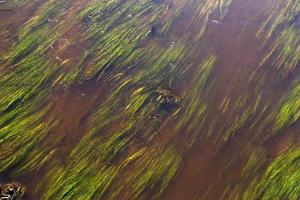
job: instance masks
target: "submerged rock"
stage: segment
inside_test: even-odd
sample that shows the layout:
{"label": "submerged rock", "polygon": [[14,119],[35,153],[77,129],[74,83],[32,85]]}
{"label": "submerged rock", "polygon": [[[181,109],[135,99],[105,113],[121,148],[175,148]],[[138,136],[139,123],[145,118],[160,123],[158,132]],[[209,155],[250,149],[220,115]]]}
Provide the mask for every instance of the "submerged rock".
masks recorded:
{"label": "submerged rock", "polygon": [[25,187],[18,183],[15,182],[13,183],[0,184],[0,200],[24,200],[27,195],[27,190]]}
{"label": "submerged rock", "polygon": [[158,90],[157,92],[157,96],[156,100],[159,104],[159,109],[160,109],[164,110],[169,111],[180,106],[182,104],[182,100],[181,97],[178,96],[173,93],[172,91],[168,90]]}
{"label": "submerged rock", "polygon": [[156,26],[152,26],[148,34],[148,37],[155,37],[158,33],[158,28]]}

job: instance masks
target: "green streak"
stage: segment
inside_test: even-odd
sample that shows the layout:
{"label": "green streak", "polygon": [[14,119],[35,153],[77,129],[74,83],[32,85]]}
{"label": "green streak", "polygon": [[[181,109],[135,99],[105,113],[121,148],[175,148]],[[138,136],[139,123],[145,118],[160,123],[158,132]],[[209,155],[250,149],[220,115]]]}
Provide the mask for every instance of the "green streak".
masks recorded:
{"label": "green streak", "polygon": [[300,174],[299,170],[300,164],[300,151],[298,148],[287,153],[282,154],[271,163],[266,171],[263,176],[261,180],[254,182],[251,186],[244,194],[243,199],[247,200],[250,199],[273,200],[281,200],[283,199],[296,200],[299,198],[300,190]]}
{"label": "green streak", "polygon": [[297,121],[300,117],[300,85],[298,85],[292,89],[288,94],[281,106],[280,110],[276,118],[276,121],[273,128],[274,128],[275,131],[278,131],[292,124]]}

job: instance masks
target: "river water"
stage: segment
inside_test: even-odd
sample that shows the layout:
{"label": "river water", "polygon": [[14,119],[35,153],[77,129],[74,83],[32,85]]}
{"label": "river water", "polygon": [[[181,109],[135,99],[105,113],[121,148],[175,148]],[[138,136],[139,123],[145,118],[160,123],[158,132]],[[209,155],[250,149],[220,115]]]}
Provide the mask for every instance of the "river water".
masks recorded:
{"label": "river water", "polygon": [[[279,130],[273,129],[277,114],[290,91],[299,83],[299,60],[293,69],[283,75],[275,61],[281,50],[276,42],[288,24],[276,24],[276,20],[284,6],[285,0],[235,0],[231,1],[203,0],[186,1],[182,0],[149,1],[154,8],[162,6],[159,16],[142,16],[132,25],[124,19],[129,16],[136,4],[148,1],[102,1],[56,1],[66,5],[66,10],[61,12],[61,16],[47,19],[54,21],[53,32],[49,29],[49,38],[57,32],[58,36],[41,57],[60,63],[58,69],[60,74],[53,78],[59,82],[76,68],[80,73],[72,83],[53,84],[51,77],[40,88],[50,88],[44,99],[35,105],[39,109],[47,104],[51,105],[47,113],[40,120],[49,125],[52,120],[57,122],[40,140],[28,150],[39,149],[45,157],[53,151],[52,157],[39,167],[25,170],[20,173],[15,173],[17,168],[27,165],[22,159],[1,171],[1,182],[19,181],[29,189],[29,199],[127,199],[206,200],[233,199],[244,192],[254,178],[262,176],[267,168],[279,155],[299,147],[300,143],[299,130],[300,126],[299,119]],[[162,149],[173,149],[181,158],[180,165],[162,193],[157,192],[162,186],[164,178],[154,177],[142,191],[141,196],[136,197],[135,182],[146,179],[131,179],[144,166],[138,162],[123,168],[103,196],[96,192],[91,196],[82,195],[84,188],[72,196],[60,196],[59,189],[68,187],[64,182],[60,185],[54,180],[59,180],[61,173],[55,174],[56,170],[61,170],[78,180],[78,188],[91,187],[100,183],[92,179],[94,172],[102,170],[101,145],[119,131],[129,127],[131,133],[126,148],[112,160],[109,166],[120,166],[124,159],[141,150],[150,153],[145,155],[145,161]],[[25,26],[37,16],[42,15],[45,6],[50,6],[52,1],[37,0],[29,2],[2,3],[0,14],[0,56],[6,57],[15,45],[26,39],[20,35]],[[140,90],[146,93],[157,88],[167,89],[181,97],[183,102],[180,107],[170,111],[153,110],[148,104],[132,117],[125,111],[131,104],[130,102]],[[91,4],[95,3],[114,6],[118,2],[128,8],[128,16],[124,15],[123,6],[118,12],[111,8],[106,16],[77,19],[81,12]],[[207,80],[197,88],[198,81],[204,79],[199,69],[210,55],[216,57],[216,61]],[[2,76],[15,71],[21,64],[13,65],[2,58],[1,63]],[[180,52],[180,45],[185,45],[177,58],[168,60],[169,53],[160,61],[154,60],[176,46]],[[253,173],[245,174],[245,166],[253,155],[260,155],[257,167],[253,167]],[[90,171],[77,173],[76,169],[86,157],[90,166]],[[111,58],[103,70],[95,72],[93,67],[106,58]],[[109,24],[114,17],[117,21],[102,35],[101,22]],[[145,24],[153,34],[146,33],[142,38],[136,32],[145,30],[136,26]],[[96,35],[86,40],[84,33],[91,29],[95,26]],[[194,9],[202,4],[201,15],[197,16]],[[166,33],[162,30],[171,18],[172,22]],[[48,191],[53,191],[55,186],[58,194],[45,195]],[[197,114],[203,104],[205,108],[204,115]],[[108,38],[114,34],[117,36],[99,43],[100,38]],[[124,83],[127,88],[114,95]],[[89,138],[88,135],[96,129],[99,133]],[[267,38],[268,32],[273,26],[276,30]],[[192,113],[192,119],[185,118],[188,112]],[[131,56],[136,52],[137,58],[130,61]],[[152,70],[153,65],[166,66]],[[24,101],[31,102],[34,97],[30,97]],[[103,130],[99,124],[106,122]],[[15,73],[14,75],[22,78],[22,74]],[[82,62],[81,56],[88,54]],[[115,56],[118,49],[120,53],[119,57]],[[196,96],[191,91],[200,92]],[[93,163],[87,155],[92,155]],[[185,126],[180,126],[181,122],[185,122]],[[147,174],[147,165],[143,171]],[[176,66],[174,73],[171,66]],[[274,45],[278,47],[273,53]],[[91,141],[82,146],[86,140]],[[161,175],[168,177],[167,172]],[[111,112],[105,111],[106,106]],[[119,191],[116,197],[114,191]]]}

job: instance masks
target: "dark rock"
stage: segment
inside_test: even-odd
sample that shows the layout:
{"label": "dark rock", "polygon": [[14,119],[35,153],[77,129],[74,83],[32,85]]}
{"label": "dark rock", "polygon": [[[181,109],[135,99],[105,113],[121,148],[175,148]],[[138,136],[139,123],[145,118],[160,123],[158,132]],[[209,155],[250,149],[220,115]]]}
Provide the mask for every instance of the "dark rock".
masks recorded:
{"label": "dark rock", "polygon": [[148,34],[149,37],[155,37],[158,33],[158,28],[156,26],[152,26]]}
{"label": "dark rock", "polygon": [[160,90],[158,91],[157,92],[157,96],[156,100],[159,104],[159,109],[167,111],[170,111],[175,108],[179,107],[182,103],[181,97],[178,96],[174,94],[169,90]]}

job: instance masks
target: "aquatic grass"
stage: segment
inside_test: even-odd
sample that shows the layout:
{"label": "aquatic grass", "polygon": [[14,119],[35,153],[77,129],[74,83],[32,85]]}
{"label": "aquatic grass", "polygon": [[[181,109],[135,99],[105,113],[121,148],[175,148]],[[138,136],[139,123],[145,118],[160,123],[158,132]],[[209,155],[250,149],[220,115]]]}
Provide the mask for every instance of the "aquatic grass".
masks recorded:
{"label": "aquatic grass", "polygon": [[[80,13],[80,17],[83,18],[88,16],[95,21],[88,29],[88,31],[84,34],[92,38],[104,32],[112,30],[118,26],[127,24],[134,27],[139,29],[148,26],[148,32],[150,27],[154,25],[160,28],[159,33],[161,35],[165,34],[169,29],[171,25],[180,14],[183,7],[185,3],[178,5],[174,8],[170,9],[168,3],[158,3],[151,1],[140,1],[136,2],[126,1],[106,1],[106,3],[101,3],[97,2],[93,3],[85,9]],[[139,26],[135,26],[138,22]],[[136,34],[133,31],[132,34]]]}
{"label": "aquatic grass", "polygon": [[[116,65],[121,67],[124,62],[128,62],[128,57],[135,53],[137,51],[142,39],[147,38],[147,35],[153,26],[158,26],[157,28],[160,29],[158,25],[159,24],[166,24],[166,11],[167,9],[165,5],[158,5],[154,3],[144,2],[140,2],[136,3],[136,6],[132,6],[132,3],[128,1],[122,1],[122,4],[117,2],[112,12],[108,13],[105,8],[100,13],[93,17],[95,21],[84,34],[84,40],[91,40],[95,42],[89,47],[90,57],[89,59],[92,60],[84,70],[84,77],[89,78],[98,73],[100,78],[107,69]],[[165,33],[167,28],[163,28]],[[94,9],[99,9],[99,6]],[[89,12],[92,12],[89,7]]]}
{"label": "aquatic grass", "polygon": [[198,69],[193,81],[193,88],[185,95],[183,104],[184,106],[184,111],[182,119],[179,123],[178,121],[177,129],[180,130],[184,130],[190,132],[195,132],[199,124],[200,123],[205,119],[206,107],[206,106],[202,98],[203,92],[211,75],[212,70],[217,60],[216,56],[212,55],[203,60]]}
{"label": "aquatic grass", "polygon": [[[1,131],[1,149],[2,165],[0,171],[2,172],[13,167],[11,171],[11,175],[16,175],[37,169],[47,160],[51,157],[52,151],[47,148],[32,150],[36,145],[40,145],[40,143],[51,129],[54,124],[50,122],[47,123],[42,120],[48,112],[50,108],[50,104],[39,111],[39,106],[36,106],[42,104],[49,93],[49,88],[44,88],[44,84],[49,82],[53,77],[53,70],[50,66],[55,66],[55,64],[50,62],[46,62],[42,59],[38,59],[34,57],[29,57],[22,67],[18,67],[13,73],[8,73],[0,78],[2,92],[0,96],[1,100],[0,133]],[[22,166],[18,164],[22,162]]]}
{"label": "aquatic grass", "polygon": [[[225,128],[219,132],[224,134],[222,134],[222,138],[219,138],[219,142],[223,143],[228,141],[232,138],[244,128],[246,127],[253,132],[250,137],[253,139],[257,137],[261,137],[261,134],[265,132],[259,130],[263,127],[266,127],[266,124],[270,122],[270,118],[266,119],[264,117],[269,106],[269,102],[263,101],[261,92],[259,92],[253,96],[255,96],[255,98],[251,95],[248,94],[242,95],[236,100],[233,106],[233,110],[234,116],[229,119]],[[257,125],[260,124],[261,126]]]}
{"label": "aquatic grass", "polygon": [[[41,151],[41,149],[32,149],[30,153],[22,158],[21,160],[22,164],[22,166],[15,167],[12,171],[11,169],[11,177],[16,177],[25,174],[29,172],[32,172],[36,170],[39,170],[47,164],[47,162],[53,158],[56,153],[56,149],[46,148]],[[48,130],[48,133],[52,128],[51,126]]]}
{"label": "aquatic grass", "polygon": [[235,135],[244,125],[249,118],[251,114],[252,110],[251,108],[248,108],[242,112],[243,113],[239,115],[235,117],[235,118],[228,129],[224,134],[223,136],[223,140],[227,141]]}
{"label": "aquatic grass", "polygon": [[154,149],[153,152],[148,152],[148,154],[144,154],[138,161],[130,182],[133,186],[133,199],[147,199],[147,195],[151,195],[151,199],[158,199],[165,190],[169,184],[173,179],[180,169],[182,164],[182,157],[179,152],[177,152],[175,148],[169,147],[165,149]]}
{"label": "aquatic grass", "polygon": [[196,1],[194,1],[194,4],[199,6],[196,9],[196,13],[194,16],[194,20],[195,22],[199,20],[204,18],[205,19],[209,18],[215,12],[217,12],[220,20],[224,20],[223,19],[228,11],[230,4],[234,1],[232,0],[213,0],[211,1],[201,1],[200,3]]}
{"label": "aquatic grass", "polygon": [[299,31],[296,29],[292,27],[288,27],[283,30],[280,35],[273,44],[271,51],[266,55],[260,64],[260,66],[261,66],[265,65],[268,61],[272,61],[272,66],[274,66],[280,71],[281,77],[285,77],[289,75],[294,72],[299,62],[300,58],[300,42]]}
{"label": "aquatic grass", "polygon": [[59,181],[54,180],[57,185],[51,185],[48,193],[43,194],[43,199],[49,199],[53,198],[60,199],[90,199],[96,194],[98,199],[103,197],[103,196],[117,179],[121,174],[119,173],[122,168],[122,164],[119,166],[115,164],[117,162],[116,158],[126,147],[131,137],[125,137],[132,125],[118,132],[112,134],[112,136],[108,138],[99,137],[97,138],[92,135],[87,135],[78,146],[73,149],[69,159],[68,166],[60,172]]}
{"label": "aquatic grass", "polygon": [[[60,34],[54,31],[51,35],[47,34],[52,27],[52,23],[47,23],[40,27],[39,24],[49,17],[53,17],[61,12],[61,6],[57,7],[58,2],[54,1],[51,1],[42,6],[43,15],[34,18],[34,23],[27,24],[20,28],[19,34],[21,34],[20,42],[18,42],[10,49],[5,58],[6,66],[12,67],[13,70],[5,70],[0,80],[2,92],[0,96],[1,100],[0,105],[0,111],[4,111],[19,101],[25,101],[34,95],[47,83],[57,75],[59,74],[59,69],[60,63],[56,62],[55,58],[47,57],[46,50],[59,38]],[[38,25],[38,28],[34,27]],[[14,89],[18,87],[18,90]]]}
{"label": "aquatic grass", "polygon": [[[45,159],[45,154],[41,153],[45,151],[40,151],[39,154],[34,154],[38,152],[33,151],[33,149],[37,144],[39,144],[48,132],[51,127],[51,124],[43,123],[41,120],[42,117],[46,115],[49,110],[49,106],[39,111],[34,111],[31,105],[27,105],[24,110],[20,109],[17,117],[8,124],[2,127],[0,130],[1,135],[0,140],[1,151],[0,152],[1,161],[0,168],[0,173],[14,167],[13,173],[19,174],[25,171],[24,168],[28,168],[31,170],[37,169],[40,165],[39,161]],[[21,161],[24,165],[20,166],[16,165]]]}
{"label": "aquatic grass", "polygon": [[[118,197],[125,188],[133,188],[126,192],[133,199],[144,199],[147,195],[145,190],[151,193],[152,197],[156,199],[159,197],[180,169],[182,161],[180,155],[171,147],[165,150],[161,149],[150,150],[152,149],[142,149],[130,155],[122,161],[112,164],[107,163],[103,160],[99,161],[100,157],[105,159],[105,155],[109,156],[110,150],[106,153],[106,151],[101,151],[104,157],[100,156],[95,157],[91,157],[90,152],[87,153],[85,157],[77,158],[73,163],[80,161],[74,168],[70,168],[53,171],[48,175],[60,177],[59,179],[53,179],[48,193],[44,194],[43,199],[49,199],[53,198],[60,199],[71,199],[102,198],[109,192],[112,187],[118,188],[112,192],[111,199],[118,199]],[[124,175],[129,165],[132,167],[136,168],[134,175],[129,177],[128,176],[127,185],[118,185],[119,179]],[[115,146],[108,141],[117,142],[118,138],[113,137],[106,142],[99,146],[99,148],[115,148]],[[93,170],[93,165],[98,165],[97,170]],[[88,179],[91,181],[83,181]]]}
{"label": "aquatic grass", "polygon": [[49,121],[44,121],[46,116],[51,108],[51,103],[45,101],[53,87],[52,83],[60,76],[59,68],[60,64],[53,58],[47,56],[45,52],[54,41],[58,38],[60,34],[54,31],[49,36],[49,30],[54,27],[52,23],[47,23],[40,25],[46,19],[61,14],[61,9],[55,6],[58,1],[51,1],[42,5],[43,14],[36,17],[28,23],[21,27],[18,32],[21,41],[17,41],[5,55],[5,65],[1,67],[3,69],[0,80],[0,87],[1,91],[0,98],[0,105],[1,159],[2,160],[0,169],[1,173],[10,170],[10,176],[16,176],[31,171],[37,170],[47,162],[53,155],[55,151],[53,145],[43,146],[43,141],[47,135],[57,122],[53,119],[49,119]]}
{"label": "aquatic grass", "polygon": [[[53,73],[55,73],[55,69],[50,67],[57,65],[48,61],[43,61],[43,59],[35,59],[35,57],[25,63],[24,67],[19,67],[15,72],[11,74],[7,74],[1,78],[0,82],[1,84],[1,88],[2,92],[0,96],[1,98],[0,109],[2,112],[8,109],[19,101],[25,101],[29,100],[32,96],[36,94],[37,92],[42,86],[45,83],[52,77]],[[15,87],[18,87],[18,90],[14,90]]]}
{"label": "aquatic grass", "polygon": [[13,46],[9,53],[6,57],[8,60],[7,62],[11,64],[16,64],[17,61],[25,57],[31,53],[38,50],[40,54],[44,53],[54,42],[61,34],[52,31],[50,36],[49,32],[52,28],[56,29],[58,26],[57,20],[61,14],[62,16],[64,11],[65,13],[65,8],[57,1],[53,0],[48,2],[43,3],[36,14],[32,17],[18,30],[18,34],[20,42],[16,42]]}
{"label": "aquatic grass", "polygon": [[257,148],[250,156],[248,160],[243,168],[242,172],[243,176],[244,179],[249,181],[252,178],[258,173],[260,169],[265,163],[267,159],[266,160],[267,153],[265,149],[263,148]]}
{"label": "aquatic grass", "polygon": [[300,118],[300,85],[296,85],[287,95],[281,106],[276,118],[275,122],[273,127],[274,131],[279,131],[286,127],[291,125],[295,122]]}
{"label": "aquatic grass", "polygon": [[[249,187],[258,179],[258,175],[260,174],[262,170],[264,170],[268,162],[266,149],[262,148],[263,147],[260,147],[253,149],[253,151],[249,153],[242,153],[238,155],[240,155],[240,159],[244,159],[244,164],[242,168],[241,175],[241,181],[240,181],[236,184],[228,186],[228,190],[224,191],[222,200],[223,199],[232,200],[243,199],[243,195],[246,195],[246,192]],[[237,162],[241,162],[241,160],[239,160],[234,162],[231,164],[236,166]],[[231,170],[235,168],[231,165]]]}
{"label": "aquatic grass", "polygon": [[[224,114],[231,111],[235,114],[227,121],[223,130],[215,131],[219,121],[218,115],[210,118],[210,103],[205,98],[212,85],[212,73],[217,61],[217,55],[207,55],[198,67],[193,63],[186,64],[190,60],[198,60],[199,46],[195,42],[196,34],[189,32],[175,37],[174,42],[163,41],[178,18],[191,2],[183,1],[178,5],[174,4],[172,9],[164,0],[161,4],[151,0],[132,1],[128,0],[105,0],[103,1],[89,1],[74,19],[63,19],[73,9],[67,10],[56,1],[46,2],[39,10],[19,31],[20,39],[7,54],[6,64],[3,68],[9,67],[0,79],[0,113],[0,131],[5,131],[0,137],[4,138],[2,145],[4,162],[0,169],[4,171],[9,170],[10,175],[15,176],[36,170],[43,166],[47,168],[46,174],[34,194],[43,191],[41,199],[105,199],[109,194],[111,199],[119,199],[125,196],[129,199],[160,199],[167,188],[179,172],[184,162],[179,147],[174,144],[174,135],[183,132],[190,132],[194,141],[201,134],[209,139],[213,137],[222,145],[236,135],[257,112],[263,106],[262,112],[266,112],[267,107],[261,103],[263,99],[260,94],[255,94],[256,99],[249,101],[250,95],[241,95],[234,104],[228,96],[219,106]],[[58,158],[56,146],[62,137],[58,136],[49,145],[45,145],[46,136],[61,119],[53,119],[44,121],[50,107],[38,111],[37,107],[44,105],[44,100],[54,89],[69,88],[72,84],[76,85],[89,80],[95,80],[100,88],[105,90],[93,110],[86,119],[87,130],[62,161]],[[232,1],[193,1],[194,5],[199,5],[193,8],[194,24],[202,30],[198,32],[198,39],[202,36],[210,19],[223,20]],[[65,61],[61,61],[47,51],[74,26],[82,29],[72,37],[72,44],[78,42],[86,47],[84,55],[79,55],[69,69],[65,70],[62,66]],[[188,80],[191,72],[194,77],[186,91],[179,91],[183,99],[183,106],[173,111],[160,111],[152,95],[159,89],[175,89],[184,80]],[[297,57],[290,57],[290,53],[297,52],[297,45],[291,42],[298,40],[294,28],[283,33],[281,40],[285,42],[275,46],[283,49],[274,63],[284,69],[283,63],[288,63],[288,67],[294,71]],[[253,176],[251,170],[257,171],[260,164],[259,159],[265,159],[258,153],[251,157],[243,172],[247,179]],[[166,143],[154,143],[155,139],[165,138],[163,127],[175,132]],[[292,111],[289,123],[281,123],[287,125],[298,118],[297,112]],[[149,120],[152,115],[162,116],[162,120]],[[158,31],[152,37],[150,33],[154,26]],[[298,106],[294,101],[287,101],[294,108]],[[10,155],[15,155],[13,162],[8,159]],[[173,126],[172,122],[178,122],[178,126]]]}
{"label": "aquatic grass", "polygon": [[[130,80],[127,80],[119,85],[115,90],[115,91],[100,108],[100,110],[94,114],[94,118],[93,120],[97,128],[92,129],[80,142],[72,151],[67,168],[63,170],[63,178],[52,187],[58,188],[58,190],[51,188],[52,193],[44,195],[44,199],[54,198],[63,199],[80,199],[96,197],[99,198],[103,197],[109,190],[125,171],[124,171],[130,160],[134,160],[135,156],[131,155],[124,161],[119,161],[120,157],[118,155],[126,153],[124,150],[128,148],[129,142],[133,142],[137,127],[143,118],[137,118],[133,117],[142,107],[143,111],[148,106],[144,104],[149,96],[145,92],[146,96],[143,96],[144,90],[142,87],[133,91],[130,99],[123,101],[128,98],[124,90],[128,91],[128,86],[130,89]],[[128,120],[124,121],[124,127],[119,128],[117,132],[108,133],[104,133],[105,127],[107,127],[108,123],[113,123],[119,119],[126,119],[128,116]],[[161,191],[165,189],[166,185],[163,185]],[[92,180],[87,182],[83,180],[87,179]],[[116,101],[117,96],[120,100]],[[174,172],[169,172],[174,175]],[[144,156],[142,154],[139,158]],[[125,103],[129,100],[128,104]]]}
{"label": "aquatic grass", "polygon": [[[104,101],[95,112],[89,121],[91,128],[88,133],[76,146],[72,151],[68,165],[61,171],[63,178],[49,189],[50,193],[45,195],[44,199],[58,198],[59,199],[79,199],[96,197],[99,198],[104,196],[125,171],[127,161],[122,161],[122,157],[125,155],[130,143],[135,142],[135,137],[139,132],[139,126],[157,108],[154,102],[151,101],[151,96],[153,92],[153,88],[157,87],[156,78],[159,82],[163,77],[159,74],[159,70],[165,70],[170,63],[180,57],[181,53],[176,47],[170,49],[166,51],[160,50],[157,45],[154,50],[159,49],[160,51],[151,51],[148,53],[155,53],[151,60],[148,60],[147,67],[140,69],[145,72],[130,75],[130,76],[118,79],[115,83],[115,87],[111,89]],[[136,174],[135,179],[130,181],[137,192],[139,197],[145,194],[144,190],[146,185],[151,185],[152,190],[159,196],[164,191],[168,184],[175,175],[179,167],[178,155],[172,155],[168,150],[167,154],[155,161],[156,157],[153,158],[156,163],[162,166],[155,169],[156,165],[153,166],[153,172],[149,172],[147,176],[148,180],[139,185],[134,186],[138,179],[144,179],[143,174]],[[152,128],[143,133],[140,133],[139,137],[146,141],[152,140],[154,132]],[[137,159],[146,159],[151,162],[149,155],[155,154],[155,152],[144,151]],[[168,173],[166,178],[161,178],[156,173],[156,169],[163,168],[161,172],[157,171],[157,173]],[[117,122],[120,126],[115,132],[111,132],[110,127]],[[139,161],[139,165],[147,161]],[[160,188],[159,192],[153,189]],[[87,178],[91,181],[84,182]],[[58,188],[56,191],[54,187]]]}
{"label": "aquatic grass", "polygon": [[271,12],[268,17],[262,25],[256,36],[262,41],[262,49],[267,49],[266,54],[263,58],[260,64],[260,67],[265,66],[270,63],[279,70],[279,75],[281,79],[285,78],[290,75],[294,73],[299,62],[300,56],[300,47],[299,28],[296,26],[299,26],[299,22],[300,2],[298,1],[289,0],[285,2],[278,2],[274,4],[274,8]]}
{"label": "aquatic grass", "polygon": [[43,28],[45,26],[50,26],[48,25],[54,22],[57,22],[59,18],[63,15],[66,10],[62,3],[56,0],[52,0],[47,2],[46,2],[41,5],[38,10],[33,17],[30,18],[23,26],[19,33],[20,39],[29,34]]}
{"label": "aquatic grass", "polygon": [[282,49],[282,51],[276,59],[274,65],[279,67],[277,68],[279,68],[283,65],[285,65],[286,69],[286,71],[294,71],[300,59],[300,39],[296,30],[292,28],[287,28],[289,29],[285,29],[282,33],[282,37],[280,39],[283,44],[284,42],[284,45]]}
{"label": "aquatic grass", "polygon": [[123,111],[126,105],[126,103],[124,100],[124,95],[123,91],[128,91],[129,87],[130,89],[130,84],[131,80],[130,79],[126,80],[125,80],[118,85],[115,89],[115,91],[110,94],[102,105],[93,115],[91,121],[93,123],[98,125],[94,126],[92,132],[96,133],[104,127],[105,127],[118,119]]}
{"label": "aquatic grass", "polygon": [[[131,100],[126,109],[122,114],[122,115],[126,116],[130,119],[137,116],[137,115],[141,115],[139,117],[147,115],[149,113],[151,113],[151,110],[154,110],[154,106],[149,108],[150,109],[144,108],[147,106],[148,100],[151,100],[151,93],[142,90],[145,88],[140,88],[135,91],[132,94],[130,98]],[[141,111],[141,113],[138,112]]]}
{"label": "aquatic grass", "polygon": [[193,16],[193,26],[199,26],[200,28],[195,38],[198,42],[200,40],[205,31],[208,24],[209,20],[223,20],[226,15],[233,0],[207,0],[199,2],[198,0],[191,1],[193,5],[199,5],[195,7],[195,10]]}
{"label": "aquatic grass", "polygon": [[[146,49],[142,50],[144,51],[141,55],[143,55],[142,60],[142,61],[146,62],[148,67],[147,67],[143,70],[140,71],[137,75],[134,80],[138,82],[145,82],[143,83],[147,85],[149,84],[154,85],[159,83],[163,80],[165,79],[165,74],[170,71],[172,65],[176,65],[174,70],[180,70],[179,68],[181,60],[183,59],[186,54],[186,46],[179,42],[174,46],[170,47],[167,49],[160,48],[158,45],[154,45],[151,49]],[[146,61],[147,52],[144,52],[147,51],[152,55],[151,59],[147,60]]]}
{"label": "aquatic grass", "polygon": [[258,198],[264,200],[283,199],[296,200],[299,198],[300,190],[300,175],[299,171],[300,163],[300,152],[299,148],[282,154],[275,159],[268,167],[261,179],[261,180],[256,179],[250,187],[244,192],[243,199],[256,199]]}
{"label": "aquatic grass", "polygon": [[288,1],[279,2],[279,1],[274,4],[274,7],[268,17],[262,25],[260,29],[257,34],[258,38],[266,40],[270,39],[270,38],[280,26],[282,26],[284,31],[284,29],[289,27],[290,26],[294,26],[295,20],[296,19],[297,21],[297,16],[300,10],[300,3],[299,1],[287,0]]}
{"label": "aquatic grass", "polygon": [[10,8],[14,8],[23,6],[27,4],[28,5],[30,3],[35,3],[35,1],[23,0],[10,0],[12,1],[7,1],[6,3]]}

